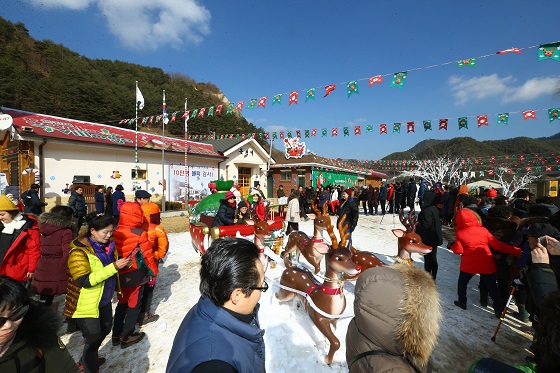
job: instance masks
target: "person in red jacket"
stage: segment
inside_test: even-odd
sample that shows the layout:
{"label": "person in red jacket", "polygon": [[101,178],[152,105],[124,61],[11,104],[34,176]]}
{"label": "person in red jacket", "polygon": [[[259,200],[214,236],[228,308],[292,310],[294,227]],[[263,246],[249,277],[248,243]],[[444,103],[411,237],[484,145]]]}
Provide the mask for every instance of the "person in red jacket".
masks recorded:
{"label": "person in red jacket", "polygon": [[121,207],[118,227],[113,233],[116,248],[120,258],[133,257],[132,266],[119,270],[119,275],[122,294],[118,294],[118,304],[115,311],[112,339],[113,346],[119,345],[124,348],[141,341],[146,333],[135,332],[135,327],[140,310],[143,286],[157,273],[157,265],[154,259],[152,247],[149,241],[147,232],[141,228],[144,221],[144,214],[139,204],[135,202],[124,202]]}
{"label": "person in red jacket", "polygon": [[482,282],[486,284],[489,294],[492,298],[495,315],[499,317],[505,305],[505,300],[501,299],[496,282],[496,273],[497,269],[489,244],[493,249],[516,256],[520,255],[521,249],[504,243],[495,238],[487,229],[482,226],[481,220],[480,216],[471,210],[466,208],[458,211],[455,217],[456,240],[451,246],[451,250],[456,254],[462,254],[460,268],[460,273],[458,281],[458,300],[453,303],[466,311],[467,305],[467,296],[466,292],[468,283],[475,274],[480,274]]}
{"label": "person in red jacket", "polygon": [[25,282],[32,279],[40,256],[40,235],[37,222],[33,217],[20,213],[19,208],[4,195],[0,195],[0,239],[0,275],[10,277],[15,280],[21,282]]}
{"label": "person in red jacket", "polygon": [[[145,223],[142,228],[147,231],[149,241],[152,246],[153,254],[156,263],[160,263],[167,254],[169,243],[167,235],[164,229],[160,224],[160,210],[157,204],[150,202],[144,202],[141,206],[145,219]],[[154,288],[156,283],[157,269],[156,265],[156,272],[151,280],[143,286],[143,293],[140,311],[137,322],[141,326],[159,320],[159,315],[151,313],[150,309],[153,297]]]}

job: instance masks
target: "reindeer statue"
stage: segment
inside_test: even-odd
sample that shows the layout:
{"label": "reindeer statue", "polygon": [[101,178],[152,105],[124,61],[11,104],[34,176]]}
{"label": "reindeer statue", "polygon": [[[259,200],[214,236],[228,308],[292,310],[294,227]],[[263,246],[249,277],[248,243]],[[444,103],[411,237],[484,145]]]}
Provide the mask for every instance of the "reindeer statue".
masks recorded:
{"label": "reindeer statue", "polygon": [[[282,274],[280,282],[281,289],[275,295],[281,302],[292,300],[297,293],[299,297],[305,299],[307,312],[315,325],[329,341],[330,347],[325,360],[329,365],[332,361],[334,354],[340,347],[340,342],[334,333],[331,327],[336,327],[337,317],[343,313],[346,307],[346,300],[343,290],[343,284],[342,275],[353,276],[357,275],[362,269],[351,260],[351,254],[347,246],[349,233],[345,234],[339,244],[333,230],[333,226],[329,225],[327,229],[332,241],[332,246],[324,256],[326,266],[325,279],[322,284],[317,282],[309,271],[295,267],[287,268]],[[346,226],[343,230],[339,224],[339,232],[346,232]],[[288,267],[289,263],[287,259],[283,259]]]}
{"label": "reindeer statue", "polygon": [[[432,248],[422,243],[421,237],[415,232],[416,227],[418,223],[414,210],[410,211],[406,217],[402,209],[399,213],[399,218],[401,222],[405,227],[407,231],[400,229],[393,229],[392,232],[398,239],[398,252],[395,258],[398,263],[404,262],[405,263],[412,264],[411,253],[418,253],[423,255],[431,252]],[[362,272],[369,268],[386,265],[374,253],[358,250],[353,247],[350,248],[352,255],[352,261],[361,266]],[[344,216],[341,220],[345,219]],[[351,280],[349,277],[347,280]]]}
{"label": "reindeer statue", "polygon": [[312,208],[315,212],[315,215],[311,214],[307,215],[314,220],[314,231],[312,239],[305,233],[301,231],[293,232],[289,235],[285,250],[280,256],[285,257],[296,250],[296,260],[298,260],[301,253],[305,258],[315,269],[314,273],[317,274],[320,270],[320,265],[324,255],[329,251],[329,247],[325,242],[323,238],[323,233],[331,224],[331,220],[328,214],[328,207],[326,203],[323,206],[322,211],[319,211],[316,207],[314,201],[312,201]]}
{"label": "reindeer statue", "polygon": [[268,258],[265,254],[265,237],[270,235],[269,226],[276,222],[273,220],[266,220],[269,215],[270,209],[269,204],[265,204],[264,210],[264,214],[265,220],[261,220],[258,216],[254,208],[252,207],[248,210],[252,220],[247,220],[246,224],[254,226],[254,244],[259,248],[260,254],[260,259],[263,265],[264,272],[266,271],[268,266]]}

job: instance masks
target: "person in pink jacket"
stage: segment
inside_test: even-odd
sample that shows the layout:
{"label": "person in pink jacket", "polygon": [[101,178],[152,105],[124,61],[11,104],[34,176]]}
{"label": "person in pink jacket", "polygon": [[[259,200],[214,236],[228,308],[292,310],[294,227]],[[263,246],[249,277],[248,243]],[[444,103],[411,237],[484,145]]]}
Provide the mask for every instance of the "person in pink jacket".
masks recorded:
{"label": "person in pink jacket", "polygon": [[485,283],[492,299],[495,315],[499,317],[505,305],[505,300],[501,299],[496,282],[496,273],[497,269],[489,245],[495,250],[516,256],[520,255],[521,249],[504,243],[495,238],[487,229],[482,226],[481,219],[479,215],[469,209],[460,209],[455,216],[456,234],[456,240],[451,246],[451,250],[456,254],[462,254],[460,268],[460,273],[458,281],[458,300],[453,303],[466,311],[467,305],[467,286],[471,278],[476,274],[480,274],[481,281]]}

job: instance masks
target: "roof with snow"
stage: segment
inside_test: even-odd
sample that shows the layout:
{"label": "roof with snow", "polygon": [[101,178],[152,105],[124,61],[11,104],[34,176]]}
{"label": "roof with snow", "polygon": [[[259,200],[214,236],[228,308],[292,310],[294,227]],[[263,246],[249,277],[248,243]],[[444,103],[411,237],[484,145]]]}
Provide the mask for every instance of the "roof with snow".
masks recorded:
{"label": "roof with snow", "polygon": [[[23,111],[14,109],[2,108],[3,112],[13,117],[13,126],[22,137],[33,136],[44,138],[60,138],[58,139],[131,147],[135,147],[136,132],[133,130],[95,123]],[[184,153],[187,145],[189,154],[213,157],[224,158],[211,144],[199,143],[165,136],[165,151]],[[138,148],[161,150],[163,144],[161,136],[138,131]]]}

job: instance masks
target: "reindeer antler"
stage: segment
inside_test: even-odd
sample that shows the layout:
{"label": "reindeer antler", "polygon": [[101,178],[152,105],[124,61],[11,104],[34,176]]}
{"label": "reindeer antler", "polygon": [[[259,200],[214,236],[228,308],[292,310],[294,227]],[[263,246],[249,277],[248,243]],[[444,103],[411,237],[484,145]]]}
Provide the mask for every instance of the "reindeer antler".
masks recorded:
{"label": "reindeer antler", "polygon": [[411,210],[405,218],[404,214],[404,210],[400,209],[402,210],[399,213],[399,219],[406,229],[406,232],[409,233],[415,232],[416,228],[418,224],[416,214],[415,216],[414,210]]}
{"label": "reindeer antler", "polygon": [[328,204],[326,201],[323,205],[322,210],[322,215],[327,215],[328,211]]}
{"label": "reindeer antler", "polygon": [[338,238],[337,238],[335,233],[334,232],[334,227],[332,224],[328,226],[327,229],[328,234],[331,239],[332,244],[331,245],[332,249],[338,249],[339,245]]}
{"label": "reindeer antler", "polygon": [[339,219],[338,226],[339,233],[341,237],[340,245],[341,245],[346,248],[348,241],[348,239],[350,235],[350,232],[348,232],[348,224],[344,224],[346,219],[346,214],[342,214],[344,215]]}
{"label": "reindeer antler", "polygon": [[315,201],[313,200],[312,199],[311,204],[312,209],[317,215],[317,216],[321,215],[321,213],[317,208],[315,204]]}

